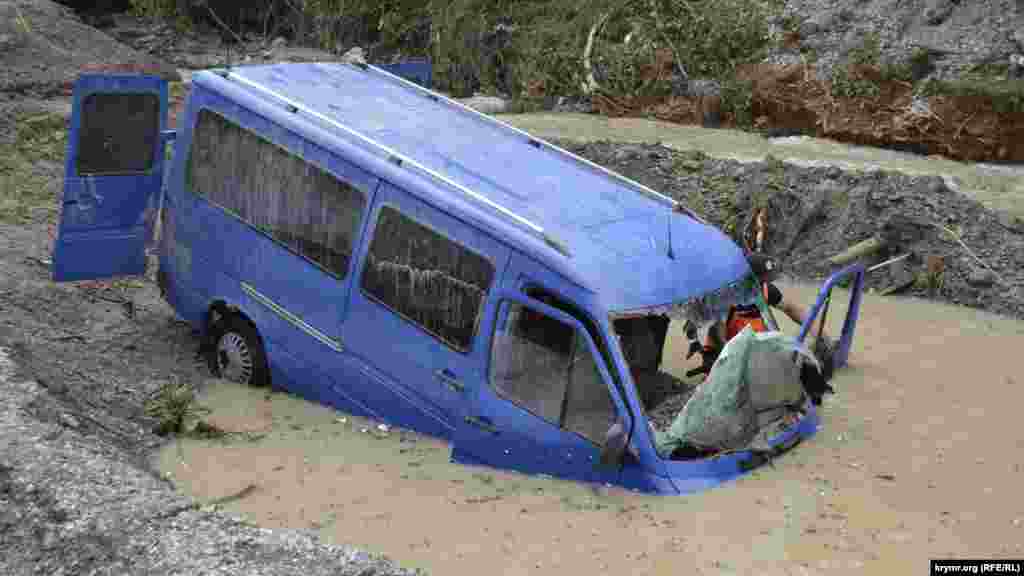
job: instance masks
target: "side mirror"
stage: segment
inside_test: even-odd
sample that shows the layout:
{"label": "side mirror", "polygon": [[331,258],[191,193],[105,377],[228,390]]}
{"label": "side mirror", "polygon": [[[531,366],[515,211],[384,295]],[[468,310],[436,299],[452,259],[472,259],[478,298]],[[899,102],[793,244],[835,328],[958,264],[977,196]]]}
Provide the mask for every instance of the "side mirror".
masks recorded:
{"label": "side mirror", "polygon": [[604,468],[610,468],[621,469],[625,461],[628,445],[628,434],[625,425],[621,419],[610,427],[605,436],[605,442],[600,453],[600,466]]}

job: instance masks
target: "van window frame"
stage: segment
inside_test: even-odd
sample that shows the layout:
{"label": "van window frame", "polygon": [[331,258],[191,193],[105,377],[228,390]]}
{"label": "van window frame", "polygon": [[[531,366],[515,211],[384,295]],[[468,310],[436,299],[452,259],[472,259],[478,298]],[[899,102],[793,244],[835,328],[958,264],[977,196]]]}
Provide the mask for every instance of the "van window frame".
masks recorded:
{"label": "van window frame", "polygon": [[[194,198],[203,201],[245,225],[249,228],[272,241],[275,245],[318,269],[339,282],[352,281],[354,266],[364,225],[371,207],[370,195],[356,184],[342,177],[319,162],[300,156],[288,147],[261,135],[221,112],[205,104],[197,110],[192,124],[187,156],[184,161],[184,190]],[[268,231],[248,221],[235,211],[194,190],[192,176],[192,161],[195,148],[194,138],[201,116],[205,112],[215,116],[248,134],[319,170],[352,189],[362,197],[363,201],[351,243],[348,265],[344,273],[339,274],[320,263],[293,249],[275,237]],[[270,124],[292,133],[301,138],[305,138],[300,134],[270,119],[264,118]],[[337,156],[326,149],[328,155]],[[247,112],[256,113],[246,109]]]}
{"label": "van window frame", "polygon": [[[369,233],[365,234],[366,249],[354,279],[362,295],[428,335],[453,351],[466,356],[472,353],[479,338],[481,322],[496,285],[499,271],[495,261],[488,255],[475,250],[440,230],[436,226],[411,216],[393,201],[382,201],[374,211],[375,215],[367,226]],[[482,259],[491,266],[491,276],[489,284],[483,293],[473,326],[473,332],[467,346],[464,350],[400,311],[394,308],[367,291],[363,284],[366,266],[368,265],[374,240],[378,232],[381,215],[385,208],[389,208],[401,216],[431,231],[447,241]],[[477,228],[427,202],[415,197],[416,201],[423,202],[428,208],[455,220],[460,224],[477,233],[490,238],[494,238]],[[395,186],[396,189],[408,194],[404,189]]]}
{"label": "van window frame", "polygon": [[[612,384],[619,395],[626,414],[617,416],[634,417],[625,390],[625,385],[615,366],[606,338],[602,333],[598,322],[580,306],[557,290],[550,289],[541,282],[526,278],[519,281],[519,290],[526,298],[539,304],[546,305],[533,295],[539,291],[553,297],[555,302],[547,305],[559,310],[578,321],[584,327],[594,344],[607,372],[612,378]],[[562,426],[562,422],[553,423],[517,402],[502,395],[494,386],[490,377],[491,364],[493,357],[497,322],[502,312],[502,301],[497,301],[495,307],[495,321],[492,332],[488,336],[486,366],[486,386],[502,401],[507,402],[564,432],[570,433],[598,447],[603,446],[592,440]],[[618,409],[613,397],[612,404]],[[609,390],[607,394],[611,395],[613,391]]]}
{"label": "van window frame", "polygon": [[543,303],[532,295],[537,290],[553,297],[558,305],[551,306],[560,310],[579,321],[587,330],[602,358],[606,369],[613,379],[613,383],[628,411],[629,407],[624,383],[615,366],[607,339],[601,331],[600,324],[580,306],[573,303],[572,299],[565,296],[559,291],[550,289],[541,283],[531,279],[522,282],[521,291],[529,299]]}
{"label": "van window frame", "polygon": [[[603,443],[597,442],[565,426],[568,404],[570,382],[566,381],[558,423],[551,421],[515,399],[508,397],[496,388],[492,379],[492,364],[494,360],[494,350],[496,343],[497,326],[504,313],[507,317],[511,312],[502,312],[506,305],[523,307],[523,305],[513,300],[503,299],[496,302],[492,332],[489,337],[485,373],[486,385],[499,400],[505,402],[555,428],[560,432],[568,433],[598,448],[603,447]],[[524,284],[522,292],[531,301],[554,308],[573,318],[581,324],[594,343],[600,356],[604,354],[599,343],[590,332],[585,321],[578,314],[569,311],[580,309],[553,291],[550,291],[537,284]],[[542,302],[526,291],[527,287],[533,287],[544,291],[555,298],[563,307]],[[601,375],[599,370],[595,370],[605,387],[609,401],[615,411],[614,420],[618,420],[622,417],[611,391]],[[566,324],[573,332],[574,346],[578,343],[582,343],[578,329]],[[630,412],[629,405],[625,397],[620,397],[627,414]],[[544,314],[547,318],[564,324],[561,320]],[[613,370],[607,372],[616,380]],[[588,347],[587,353],[591,354]],[[544,312],[535,311],[540,314]]]}
{"label": "van window frame", "polygon": [[88,172],[82,172],[82,157],[81,152],[83,141],[84,119],[90,115],[84,114],[86,103],[94,97],[113,96],[135,96],[142,97],[148,100],[156,100],[156,105],[154,111],[155,129],[152,137],[157,141],[161,140],[161,107],[159,95],[149,92],[93,92],[85,95],[82,99],[81,105],[83,111],[78,128],[74,145],[77,151],[74,166],[75,177],[80,178],[112,177],[125,176],[147,176],[155,173],[160,163],[166,161],[157,150],[163,151],[156,144],[152,144],[147,166],[144,170],[115,170]]}

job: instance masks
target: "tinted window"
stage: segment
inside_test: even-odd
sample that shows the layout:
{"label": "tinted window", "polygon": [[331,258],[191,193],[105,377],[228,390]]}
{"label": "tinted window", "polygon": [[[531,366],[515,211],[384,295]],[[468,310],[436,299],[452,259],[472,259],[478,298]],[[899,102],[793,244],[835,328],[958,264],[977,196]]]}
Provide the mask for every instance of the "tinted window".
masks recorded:
{"label": "tinted window", "polygon": [[317,264],[336,277],[342,278],[347,274],[353,243],[366,200],[359,190],[335,176],[209,111],[200,112],[191,147],[187,179],[190,189],[264,232],[296,253]]}
{"label": "tinted window", "polygon": [[390,206],[381,209],[362,276],[362,288],[369,296],[418,325],[457,350],[465,351],[470,348],[486,293],[493,279],[494,269],[490,262],[431,229],[407,217]]}
{"label": "tinted window", "polygon": [[492,346],[489,378],[492,386],[499,395],[551,423],[581,436],[599,445],[604,443],[605,434],[616,418],[616,410],[607,387],[583,336],[567,324],[517,304],[504,304]]}
{"label": "tinted window", "polygon": [[153,94],[90,94],[83,99],[82,104],[77,146],[77,170],[79,175],[96,174],[126,174],[147,172],[152,169],[159,136],[159,97]]}

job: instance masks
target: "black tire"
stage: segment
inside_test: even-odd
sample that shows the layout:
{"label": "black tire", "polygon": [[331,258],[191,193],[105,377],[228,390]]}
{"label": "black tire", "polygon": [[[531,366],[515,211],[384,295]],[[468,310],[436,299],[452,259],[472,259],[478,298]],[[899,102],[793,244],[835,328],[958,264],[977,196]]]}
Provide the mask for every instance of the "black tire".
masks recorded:
{"label": "black tire", "polygon": [[241,316],[234,314],[228,314],[217,319],[210,326],[207,355],[209,367],[214,376],[254,387],[264,387],[270,385],[270,374],[265,351],[258,333],[253,325]]}

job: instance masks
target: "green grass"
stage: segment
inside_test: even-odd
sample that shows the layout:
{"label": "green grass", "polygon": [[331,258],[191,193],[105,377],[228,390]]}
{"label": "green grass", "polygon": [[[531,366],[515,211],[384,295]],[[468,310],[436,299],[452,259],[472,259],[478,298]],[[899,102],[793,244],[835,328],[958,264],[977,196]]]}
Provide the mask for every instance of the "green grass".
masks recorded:
{"label": "green grass", "polygon": [[63,163],[67,139],[64,119],[58,114],[41,114],[21,117],[17,119],[13,142],[0,144],[0,223],[16,224],[28,222],[41,213],[50,218],[57,213],[56,187],[59,183],[59,166]]}
{"label": "green grass", "polygon": [[1001,78],[978,74],[970,74],[958,79],[946,81],[930,81],[926,87],[926,93],[930,95],[946,95],[958,97],[977,97],[989,100],[994,110],[1000,113],[1024,113],[1024,79]]}

